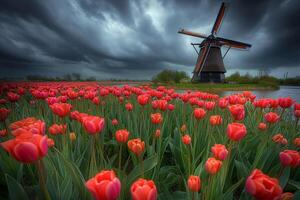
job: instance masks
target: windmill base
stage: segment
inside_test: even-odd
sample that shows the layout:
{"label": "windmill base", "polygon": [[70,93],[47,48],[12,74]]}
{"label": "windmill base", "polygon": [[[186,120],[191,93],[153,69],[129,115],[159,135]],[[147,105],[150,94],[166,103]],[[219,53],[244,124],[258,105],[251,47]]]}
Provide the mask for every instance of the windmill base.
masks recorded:
{"label": "windmill base", "polygon": [[209,83],[223,83],[225,80],[225,75],[224,73],[216,72],[201,72],[200,75],[198,75],[194,73],[192,80],[192,82],[196,82]]}

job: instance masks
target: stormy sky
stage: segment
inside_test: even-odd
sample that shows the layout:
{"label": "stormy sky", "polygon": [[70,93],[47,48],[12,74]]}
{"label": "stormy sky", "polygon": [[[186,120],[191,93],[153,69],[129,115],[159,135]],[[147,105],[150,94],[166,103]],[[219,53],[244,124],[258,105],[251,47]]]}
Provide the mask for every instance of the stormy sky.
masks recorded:
{"label": "stormy sky", "polygon": [[[177,34],[179,27],[209,35],[222,1],[202,0],[80,0],[2,0],[0,7],[0,66],[1,72],[0,77],[20,77],[32,74],[59,76],[69,73],[80,73],[83,77],[93,76],[100,79],[108,79],[112,78],[121,79],[149,79],[155,74],[163,69],[184,70],[190,75],[194,67],[197,55],[190,44],[192,42],[201,42],[201,40],[193,37]],[[284,73],[288,71],[290,77],[300,75],[300,1],[294,0],[284,0],[280,1],[268,0],[235,0],[226,2],[230,3],[220,30],[218,36],[253,44],[252,48],[248,51],[230,50],[224,61],[228,75],[236,71],[243,73],[249,72],[254,75],[261,70],[267,71],[272,75],[282,77]],[[221,52],[225,53],[227,48],[223,47]]]}

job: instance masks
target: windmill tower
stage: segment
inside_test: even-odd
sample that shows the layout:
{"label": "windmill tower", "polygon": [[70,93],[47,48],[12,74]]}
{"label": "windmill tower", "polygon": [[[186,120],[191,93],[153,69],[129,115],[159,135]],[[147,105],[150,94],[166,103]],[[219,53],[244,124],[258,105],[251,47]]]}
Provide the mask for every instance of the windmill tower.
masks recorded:
{"label": "windmill tower", "polygon": [[[226,72],[223,61],[224,58],[230,49],[230,48],[243,49],[247,49],[251,47],[251,45],[246,43],[241,42],[227,39],[221,37],[217,37],[216,34],[217,34],[225,14],[226,8],[227,10],[228,5],[223,2],[221,6],[218,14],[212,29],[210,35],[206,36],[208,35],[193,32],[182,29],[178,31],[178,33],[205,39],[200,43],[193,43],[191,44],[197,52],[198,57],[193,73],[192,82],[224,82],[225,76],[225,72]],[[227,46],[228,48],[224,56],[222,56],[221,49],[222,46]],[[199,45],[200,51],[199,51],[194,47]]]}

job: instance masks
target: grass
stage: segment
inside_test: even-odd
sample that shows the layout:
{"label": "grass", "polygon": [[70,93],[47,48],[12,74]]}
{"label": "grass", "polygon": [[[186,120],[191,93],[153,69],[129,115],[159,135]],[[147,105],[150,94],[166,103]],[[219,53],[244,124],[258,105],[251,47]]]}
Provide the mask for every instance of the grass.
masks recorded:
{"label": "grass", "polygon": [[255,84],[238,84],[220,83],[162,83],[158,84],[153,84],[153,88],[159,85],[167,86],[171,88],[183,90],[184,89],[200,90],[203,91],[210,92],[229,91],[242,91],[249,90],[247,91],[258,90],[275,90],[279,89],[279,86],[275,85]]}

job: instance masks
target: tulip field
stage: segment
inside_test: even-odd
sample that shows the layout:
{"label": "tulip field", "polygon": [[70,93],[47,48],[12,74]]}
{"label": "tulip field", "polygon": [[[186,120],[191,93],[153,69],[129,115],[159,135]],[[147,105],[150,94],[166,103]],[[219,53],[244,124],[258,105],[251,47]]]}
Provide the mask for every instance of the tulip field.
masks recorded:
{"label": "tulip field", "polygon": [[300,128],[298,123],[300,116],[300,104],[289,97],[257,99],[249,90],[224,97],[199,91],[187,91],[178,94],[176,90],[161,86],[153,88],[148,85],[142,86],[120,86],[106,85],[96,82],[1,82],[0,89],[0,199],[16,199],[29,200],[33,199],[54,200],[94,199],[101,200],[131,199],[136,200],[172,200],[189,199],[193,200],[238,199],[279,200],[300,199]]}

